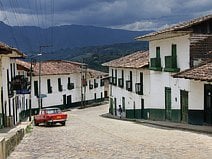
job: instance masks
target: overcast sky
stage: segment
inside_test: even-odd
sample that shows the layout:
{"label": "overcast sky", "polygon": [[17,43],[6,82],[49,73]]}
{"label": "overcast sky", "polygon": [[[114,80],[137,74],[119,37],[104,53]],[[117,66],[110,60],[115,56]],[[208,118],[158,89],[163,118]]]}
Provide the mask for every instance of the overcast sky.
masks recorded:
{"label": "overcast sky", "polygon": [[57,25],[68,25],[72,24],[85,25],[102,26],[100,27],[117,28],[131,30],[156,30],[170,25],[176,23],[184,21],[204,15],[212,14],[212,0],[0,0],[0,21],[13,26],[20,26],[27,25],[44,27],[48,27]]}

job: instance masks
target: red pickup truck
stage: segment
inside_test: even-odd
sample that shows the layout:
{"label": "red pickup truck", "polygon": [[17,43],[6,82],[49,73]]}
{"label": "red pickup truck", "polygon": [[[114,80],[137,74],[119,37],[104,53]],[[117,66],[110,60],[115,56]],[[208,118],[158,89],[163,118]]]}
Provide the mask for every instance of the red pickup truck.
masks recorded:
{"label": "red pickup truck", "polygon": [[64,126],[66,123],[67,118],[67,114],[62,112],[59,108],[45,108],[40,110],[39,114],[34,116],[34,122],[35,126],[37,126],[41,123],[43,123],[47,126],[57,124],[55,123],[59,123]]}

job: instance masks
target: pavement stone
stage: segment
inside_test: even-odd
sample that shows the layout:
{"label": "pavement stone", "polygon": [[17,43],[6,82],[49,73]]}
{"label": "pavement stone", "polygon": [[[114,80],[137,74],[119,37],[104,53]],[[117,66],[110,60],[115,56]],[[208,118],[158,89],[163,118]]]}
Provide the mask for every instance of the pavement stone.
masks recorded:
{"label": "pavement stone", "polygon": [[152,127],[130,121],[116,120],[101,117],[100,115],[108,111],[108,105],[99,106],[83,109],[74,109],[68,112],[68,120],[66,126],[59,126],[48,127],[42,126],[34,127],[32,132],[25,135],[24,139],[21,142],[16,148],[14,152],[7,159],[67,159],[71,158],[82,159],[124,159],[128,158],[137,159],[149,158],[160,159],[174,159],[178,158],[183,159],[208,159],[212,154],[212,135],[187,131],[177,130],[176,129]]}

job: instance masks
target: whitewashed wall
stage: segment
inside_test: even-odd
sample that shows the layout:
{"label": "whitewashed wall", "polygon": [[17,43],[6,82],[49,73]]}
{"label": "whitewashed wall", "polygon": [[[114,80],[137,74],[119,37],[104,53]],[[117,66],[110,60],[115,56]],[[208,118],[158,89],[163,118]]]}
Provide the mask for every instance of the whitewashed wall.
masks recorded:
{"label": "whitewashed wall", "polygon": [[[133,109],[134,105],[134,101],[135,103],[135,109],[141,109],[141,99],[144,99],[144,107],[148,106],[149,104],[149,70],[145,69],[139,69],[113,68],[113,70],[117,70],[117,79],[122,77],[121,76],[122,70],[124,70],[124,87],[122,88],[118,87],[118,79],[117,82],[117,86],[112,85],[110,88],[112,87],[112,98],[116,98],[117,102],[117,107],[118,109],[118,105],[122,105],[122,97],[125,97],[125,109]],[[143,93],[144,93],[143,95],[139,95],[135,93],[135,83],[140,83],[140,72],[143,72]],[[132,88],[132,92],[126,90],[126,80],[129,80],[130,78],[130,71],[132,71],[132,77],[133,83]],[[110,68],[109,71],[110,71],[110,75],[112,75],[112,68]]]}
{"label": "whitewashed wall", "polygon": [[[150,95],[151,101],[149,107],[150,108],[157,108],[164,109],[165,107],[165,87],[170,87],[171,89],[172,109],[180,109],[180,89],[188,91],[189,89],[189,81],[184,80],[180,79],[174,79],[171,75],[175,73],[172,73],[160,71],[150,71]],[[165,56],[171,56],[171,50],[172,44],[176,44],[177,46],[177,64],[179,69],[180,67],[180,70],[184,70],[189,68],[189,54],[190,56],[189,50],[190,46],[189,35],[185,35],[187,36],[183,36],[165,39],[160,40],[150,41],[149,47],[150,53],[150,58],[155,58],[156,54],[156,47],[160,47],[160,50],[161,64],[164,69],[165,65]]]}
{"label": "whitewashed wall", "polygon": [[165,56],[171,56],[171,50],[172,44],[176,44],[177,46],[177,63],[178,67],[182,70],[188,69],[190,66],[189,67],[190,51],[190,39],[189,41],[190,36],[188,35],[184,35],[186,36],[183,36],[171,38],[159,40],[150,41],[149,46],[149,48],[150,58],[154,58],[156,55],[156,47],[160,47],[160,51],[161,63],[162,67],[165,67]]}
{"label": "whitewashed wall", "polygon": [[[44,98],[43,99],[43,107],[48,107],[56,105],[62,105],[63,103],[63,95],[69,96],[70,95],[71,95],[72,101],[72,103],[81,102],[81,74],[79,73],[73,73],[75,74],[63,75],[55,75],[41,76],[41,94],[45,94],[48,96]],[[89,89],[89,82],[86,88],[85,100],[94,100],[94,93],[96,93],[96,97],[99,98],[101,98],[101,91],[103,94],[104,90],[104,87],[100,87],[100,79],[97,79],[96,82],[98,82],[98,86],[97,88]],[[37,98],[34,94],[34,81],[38,81],[39,83],[39,77],[37,76],[33,76],[32,87],[32,108],[38,108],[38,100]],[[52,93],[49,93],[48,95],[47,84],[47,79],[50,79],[52,88]],[[67,89],[68,79],[69,76],[70,78],[70,82],[73,83],[74,83],[74,89],[70,90]],[[61,78],[61,83],[63,86],[63,91],[61,92],[58,91],[58,78]],[[91,80],[93,85],[93,83],[94,79],[92,78]],[[87,79],[88,81],[90,80],[88,79]],[[84,94],[84,89],[83,92]]]}

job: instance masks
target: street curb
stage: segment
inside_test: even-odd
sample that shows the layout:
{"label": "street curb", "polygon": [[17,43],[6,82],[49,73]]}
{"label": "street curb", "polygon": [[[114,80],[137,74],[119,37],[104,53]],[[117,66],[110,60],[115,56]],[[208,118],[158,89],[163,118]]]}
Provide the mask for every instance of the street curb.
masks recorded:
{"label": "street curb", "polygon": [[165,128],[177,129],[178,130],[190,131],[198,133],[202,133],[211,135],[212,133],[212,127],[204,126],[199,126],[187,124],[173,123],[175,122],[171,123],[172,122],[168,123],[168,122],[159,123],[156,121],[137,119],[119,118],[121,117],[114,116],[108,113],[105,114],[99,115],[105,118],[107,118],[119,120],[129,121],[145,125],[146,126],[151,125],[149,126],[153,125]]}
{"label": "street curb", "polygon": [[14,152],[15,147],[20,143],[24,136],[28,133],[28,129],[29,129],[31,125],[32,127],[32,121],[30,122],[23,122],[18,125],[17,126],[13,128],[3,136],[1,137],[0,144],[0,157],[1,159],[5,159],[10,155],[13,150]]}

